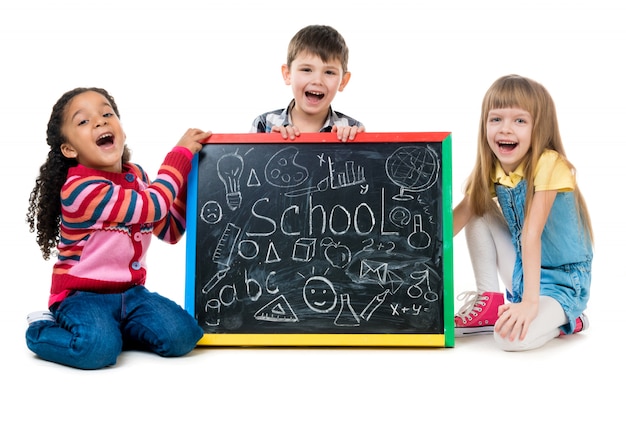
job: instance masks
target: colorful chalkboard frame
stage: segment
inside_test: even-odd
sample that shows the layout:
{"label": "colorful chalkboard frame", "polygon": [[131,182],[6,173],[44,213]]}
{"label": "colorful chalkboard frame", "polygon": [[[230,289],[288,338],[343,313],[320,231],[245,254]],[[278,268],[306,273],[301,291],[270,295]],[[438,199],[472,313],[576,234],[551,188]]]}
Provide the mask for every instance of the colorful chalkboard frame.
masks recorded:
{"label": "colorful chalkboard frame", "polygon": [[[185,307],[205,329],[200,346],[315,346],[454,347],[454,314],[452,244],[451,133],[441,132],[407,133],[360,133],[355,142],[341,143],[330,133],[309,133],[301,135],[296,142],[286,141],[278,134],[213,134],[208,145],[195,157],[189,177],[187,217]],[[309,214],[308,230],[303,232],[297,219]],[[280,217],[268,212],[275,204]],[[388,180],[398,192],[392,195]]]}

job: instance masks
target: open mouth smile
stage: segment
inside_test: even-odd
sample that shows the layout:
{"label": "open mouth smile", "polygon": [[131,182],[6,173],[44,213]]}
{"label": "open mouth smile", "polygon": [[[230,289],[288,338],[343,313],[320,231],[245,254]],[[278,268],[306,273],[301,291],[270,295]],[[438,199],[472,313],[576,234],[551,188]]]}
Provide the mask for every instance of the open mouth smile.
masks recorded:
{"label": "open mouth smile", "polygon": [[105,133],[98,137],[96,141],[97,146],[101,147],[106,146],[110,146],[114,144],[114,137],[112,133]]}
{"label": "open mouth smile", "polygon": [[519,144],[515,142],[505,141],[498,141],[496,143],[500,151],[505,152],[510,152],[514,150],[517,146]]}
{"label": "open mouth smile", "polygon": [[308,99],[310,99],[318,101],[322,100],[324,97],[325,96],[324,93],[320,92],[307,91],[305,94]]}

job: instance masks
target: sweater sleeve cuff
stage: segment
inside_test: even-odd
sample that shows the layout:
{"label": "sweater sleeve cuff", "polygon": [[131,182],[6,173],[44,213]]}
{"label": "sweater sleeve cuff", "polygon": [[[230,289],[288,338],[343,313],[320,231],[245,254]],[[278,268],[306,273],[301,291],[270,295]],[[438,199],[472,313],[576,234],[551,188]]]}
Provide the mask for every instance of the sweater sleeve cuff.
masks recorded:
{"label": "sweater sleeve cuff", "polygon": [[192,160],[193,156],[189,150],[185,148],[173,148],[167,155],[162,165],[167,165],[173,167],[177,169],[185,176],[189,173],[192,167]]}
{"label": "sweater sleeve cuff", "polygon": [[181,146],[175,146],[172,150],[172,152],[178,152],[186,156],[189,161],[191,161],[193,158],[193,153],[188,149]]}

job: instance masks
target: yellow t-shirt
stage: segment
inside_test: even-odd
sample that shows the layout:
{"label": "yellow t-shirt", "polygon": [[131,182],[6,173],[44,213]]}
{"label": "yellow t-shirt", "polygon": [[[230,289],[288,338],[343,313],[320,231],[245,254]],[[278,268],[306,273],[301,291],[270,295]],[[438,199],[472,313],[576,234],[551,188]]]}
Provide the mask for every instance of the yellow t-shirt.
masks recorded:
{"label": "yellow t-shirt", "polygon": [[[562,192],[573,191],[575,187],[575,176],[574,172],[557,152],[553,150],[545,150],[541,156],[534,173],[534,187],[535,191],[555,190]],[[492,173],[492,195],[495,196],[495,184],[501,184],[505,186],[513,188],[524,178],[524,163],[521,164],[512,172],[507,175],[498,161]]]}

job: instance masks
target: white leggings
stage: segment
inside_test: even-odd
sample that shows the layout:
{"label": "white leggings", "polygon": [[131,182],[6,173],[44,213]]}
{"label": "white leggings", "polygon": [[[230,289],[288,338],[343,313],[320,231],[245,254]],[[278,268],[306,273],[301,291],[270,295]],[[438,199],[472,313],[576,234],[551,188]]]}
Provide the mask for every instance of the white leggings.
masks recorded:
{"label": "white leggings", "polygon": [[492,213],[488,213],[480,217],[475,217],[468,222],[465,227],[465,233],[468,250],[473,270],[478,292],[501,292],[498,275],[508,291],[512,291],[512,278],[516,255],[511,239],[511,234],[503,217]]}
{"label": "white leggings", "polygon": [[[465,227],[465,234],[478,292],[500,292],[500,278],[508,292],[512,292],[512,277],[516,256],[509,229],[502,216],[492,213],[488,213],[481,217],[475,217],[470,220]],[[550,340],[560,335],[559,327],[568,322],[562,306],[553,298],[546,296],[540,296],[539,313],[529,326],[528,332],[523,341],[518,340],[512,341],[502,339],[499,334],[494,332],[494,338],[498,346],[506,351],[523,351],[540,347]]]}

